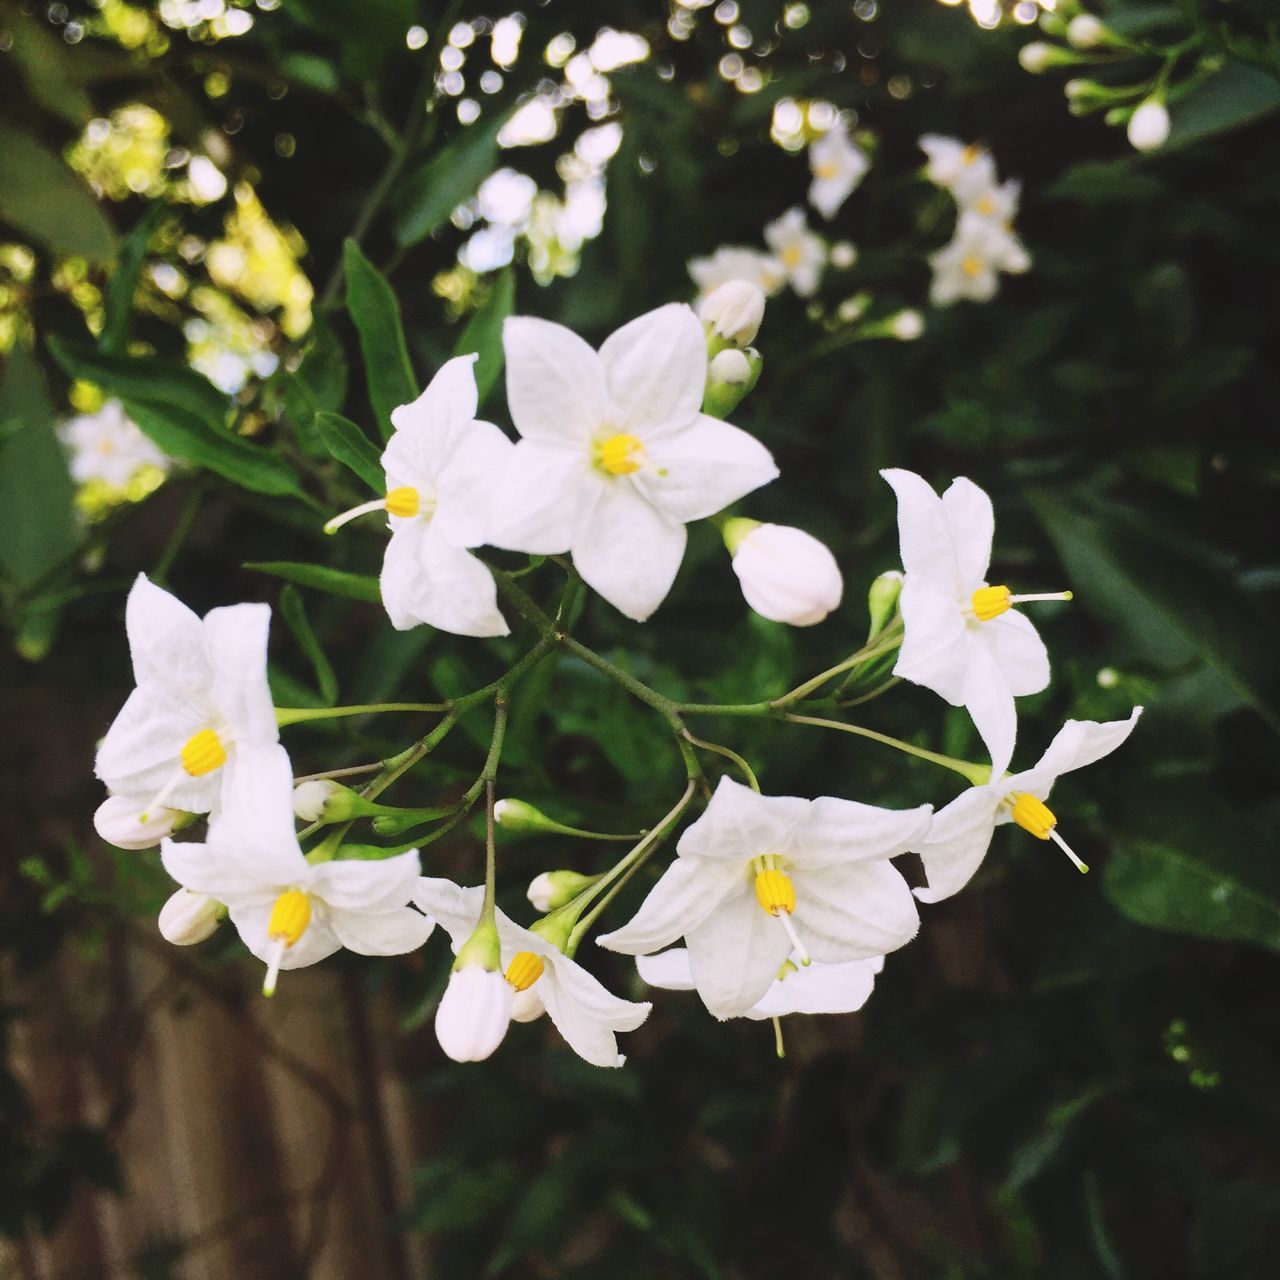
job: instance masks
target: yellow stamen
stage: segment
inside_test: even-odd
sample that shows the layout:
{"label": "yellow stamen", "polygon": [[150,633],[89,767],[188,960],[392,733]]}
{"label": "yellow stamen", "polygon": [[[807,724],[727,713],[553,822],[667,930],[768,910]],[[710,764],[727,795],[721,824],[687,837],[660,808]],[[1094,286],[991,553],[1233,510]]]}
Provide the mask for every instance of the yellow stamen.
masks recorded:
{"label": "yellow stamen", "polygon": [[785,873],[770,867],[758,871],[755,877],[754,886],[757,899],[764,910],[775,917],[781,912],[792,914],[795,909],[795,894],[793,882]]}
{"label": "yellow stamen", "polygon": [[976,203],[976,210],[984,215],[991,215],[995,210],[995,205],[993,200],[988,196],[982,196]]}
{"label": "yellow stamen", "polygon": [[641,469],[644,450],[643,443],[634,435],[627,433],[616,433],[600,442],[597,447],[596,456],[598,466],[610,475],[624,475],[633,473]]}
{"label": "yellow stamen", "polygon": [[1023,792],[1006,798],[1005,802],[1010,808],[1013,821],[1036,838],[1052,841],[1058,845],[1081,873],[1087,873],[1089,868],[1076,854],[1056,830],[1057,818],[1040,799],[1029,793]]}
{"label": "yellow stamen", "polygon": [[962,164],[969,166],[976,162],[980,154],[980,148],[976,145],[971,144],[964,147],[961,154]]}
{"label": "yellow stamen", "polygon": [[531,951],[521,951],[514,956],[505,973],[506,981],[518,992],[523,992],[533,985],[542,975],[545,969],[545,963],[541,957]]}
{"label": "yellow stamen", "polygon": [[832,163],[817,165],[813,171],[816,178],[823,180],[828,180],[836,178],[839,174],[839,165]]}
{"label": "yellow stamen", "polygon": [[976,255],[968,255],[961,261],[961,269],[964,274],[971,278],[975,277],[980,274],[982,267],[982,262]]}
{"label": "yellow stamen", "polygon": [[781,251],[780,258],[784,265],[789,269],[793,269],[800,264],[802,257],[802,251],[800,247],[796,245],[790,245]]}
{"label": "yellow stamen", "polygon": [[225,764],[228,758],[227,752],[217,733],[213,729],[207,728],[198,732],[186,741],[181,749],[180,756],[182,767],[191,777],[199,777],[209,773]]}
{"label": "yellow stamen", "polygon": [[390,515],[403,518],[411,518],[419,515],[420,505],[419,496],[415,487],[403,486],[388,491],[385,501],[386,509]]}
{"label": "yellow stamen", "polygon": [[273,905],[267,928],[268,937],[273,941],[283,941],[286,947],[294,946],[306,929],[311,919],[311,907],[309,895],[299,890],[291,889],[280,894]]}
{"label": "yellow stamen", "polygon": [[984,622],[989,621],[1001,615],[1011,607],[1012,594],[1009,588],[1003,585],[981,587],[973,593],[971,606],[975,619]]}

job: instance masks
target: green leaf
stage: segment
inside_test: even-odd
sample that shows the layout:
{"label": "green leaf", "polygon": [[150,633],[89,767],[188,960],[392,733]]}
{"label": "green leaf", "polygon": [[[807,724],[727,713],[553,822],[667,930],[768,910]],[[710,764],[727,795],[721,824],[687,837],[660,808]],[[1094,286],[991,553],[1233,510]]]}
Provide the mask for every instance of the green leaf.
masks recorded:
{"label": "green leaf", "polygon": [[301,595],[293,585],[287,585],[281,592],[279,607],[280,614],[300,645],[311,664],[324,707],[336,705],[338,693],[338,682],[332,666],[309,621]]}
{"label": "green leaf", "polygon": [[506,269],[499,275],[487,300],[470,318],[455,347],[454,355],[475,353],[479,356],[474,368],[480,404],[484,402],[501,374],[503,363],[502,334],[505,320],[513,313],[515,305],[515,279],[513,271]]}
{"label": "green leaf", "polygon": [[414,0],[362,0],[355,22],[349,0],[294,0],[288,7],[289,14],[295,21],[334,42],[339,52],[342,66],[348,78],[361,81],[375,79],[391,59],[405,56],[404,34],[417,18],[417,7]]}
{"label": "green leaf", "polygon": [[94,261],[108,261],[115,255],[116,233],[87,186],[54,154],[23,133],[0,124],[0,222],[5,222],[57,254],[82,256]]}
{"label": "green leaf", "polygon": [[99,340],[101,352],[119,355],[124,351],[137,287],[151,235],[167,210],[162,203],[157,202],[150,205],[122,242],[115,268],[105,291],[105,317]]}
{"label": "green leaf", "polygon": [[7,27],[13,41],[11,51],[33,101],[43,109],[78,127],[87,123],[93,114],[93,103],[76,76],[78,65],[70,46],[46,27],[39,17],[17,16],[17,20]]}
{"label": "green leaf", "polygon": [[382,603],[378,578],[334,569],[325,566],[298,562],[276,561],[272,562],[249,562],[242,565],[245,569],[269,574],[297,584],[315,588],[340,597],[373,603]]}
{"label": "green leaf", "polygon": [[40,368],[27,348],[17,344],[10,352],[0,386],[0,565],[7,577],[22,586],[34,581],[74,550],[73,485],[54,428],[54,409]]}
{"label": "green leaf", "polygon": [[1205,138],[1254,123],[1280,110],[1280,81],[1262,70],[1230,61],[1218,72],[1204,81],[1183,98],[1170,104],[1171,132],[1161,152],[1191,145]]}
{"label": "green leaf", "polygon": [[403,331],[398,303],[388,283],[364,255],[356,241],[348,239],[344,248],[344,263],[346,282],[346,305],[357,330],[365,366],[370,398],[384,439],[389,438],[393,430],[390,419],[392,410],[417,398],[418,390]]}
{"label": "green leaf", "polygon": [[386,481],[378,450],[356,424],[336,413],[322,412],[316,415],[316,425],[323,441],[330,454],[359,477],[377,493],[385,493]]}
{"label": "green leaf", "polygon": [[498,134],[512,113],[506,110],[484,123],[470,126],[404,180],[395,197],[394,229],[398,244],[404,249],[418,244],[445,225],[455,207],[471,197],[496,164]]}

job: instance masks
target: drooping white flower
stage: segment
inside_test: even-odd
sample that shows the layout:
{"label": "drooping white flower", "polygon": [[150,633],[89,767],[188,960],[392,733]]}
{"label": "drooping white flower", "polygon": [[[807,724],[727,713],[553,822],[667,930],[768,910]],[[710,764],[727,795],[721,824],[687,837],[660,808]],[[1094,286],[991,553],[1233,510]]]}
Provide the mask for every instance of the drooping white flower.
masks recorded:
{"label": "drooping white flower", "polygon": [[[571,1048],[586,1061],[601,1067],[620,1067],[624,1060],[617,1047],[615,1033],[633,1030],[647,1018],[651,1005],[631,1002],[612,996],[596,979],[544,937],[520,926],[498,909],[496,921],[505,976],[512,995],[511,1016],[518,1021],[530,1021],[544,1011]],[[414,894],[414,902],[450,933],[456,950],[470,938],[479,920],[483,898],[483,887],[462,888],[447,880],[423,877]]]}
{"label": "drooping white flower", "polygon": [[1138,706],[1127,720],[1109,722],[1067,721],[1036,764],[1021,773],[1005,776],[994,774],[990,783],[967,790],[935,815],[924,839],[911,847],[923,860],[929,886],[913,891],[922,902],[934,903],[957,893],[976,873],[987,851],[995,826],[1013,821],[1038,839],[1055,841],[1082,873],[1087,868],[1058,833],[1056,816],[1044,805],[1059,775],[1087,766],[1116,750],[1131,734],[1143,709]]}
{"label": "drooping white flower", "polygon": [[483,1061],[492,1055],[504,1039],[512,1017],[513,989],[501,971],[488,969],[479,964],[467,964],[452,971],[437,1011],[434,1025],[438,1041],[447,1056],[459,1063]]}
{"label": "drooping white flower", "polygon": [[164,837],[171,835],[186,815],[183,811],[158,806],[112,794],[96,810],[93,821],[98,835],[109,843],[123,849],[140,850],[158,845]]}
{"label": "drooping white flower", "polygon": [[385,509],[391,533],[381,575],[382,598],[393,626],[401,631],[424,623],[455,634],[480,637],[508,634],[508,626],[498,609],[492,572],[468,550],[487,542],[491,493],[513,449],[511,441],[494,425],[476,419],[478,396],[473,369],[475,354],[447,360],[418,399],[391,412],[395,430],[381,458],[386,477],[386,497],[362,505],[328,522],[326,532],[332,532],[360,514]]}
{"label": "drooping white flower", "polygon": [[127,416],[118,400],[110,400],[96,413],[72,418],[60,426],[58,435],[71,454],[69,468],[73,479],[81,484],[99,480],[116,487],[125,486],[144,465],[167,471],[170,460]]}
{"label": "drooping white flower", "polygon": [[244,750],[278,742],[278,730],[265,670],[270,609],[266,604],[240,604],[211,610],[203,620],[170,594],[140,574],[131,590],[126,604],[126,625],[136,685],[99,747],[94,771],[113,793],[138,804],[139,826],[146,827],[162,806],[198,814],[216,808],[226,767]]}
{"label": "drooping white flower", "polygon": [[691,260],[688,264],[689,274],[698,287],[701,298],[705,298],[721,286],[732,281],[746,281],[755,285],[767,296],[777,293],[786,282],[786,274],[780,262],[774,257],[759,250],[743,246],[721,246],[710,256]]}
{"label": "drooping white flower", "polygon": [[724,533],[732,554],[732,567],[739,580],[747,605],[766,619],[795,626],[812,626],[824,620],[839,604],[843,593],[843,581],[836,559],[822,542],[798,528],[740,520],[727,522]]}
{"label": "drooping white flower", "polygon": [[705,297],[698,307],[698,317],[711,334],[738,347],[749,346],[758,334],[765,313],[765,296],[763,290],[753,282],[739,279],[725,282]]}
{"label": "drooping white flower", "polygon": [[206,843],[163,841],[162,860],[166,870],[184,888],[223,903],[247,948],[268,966],[263,989],[265,995],[273,995],[279,970],[313,965],[343,947],[364,955],[394,955],[418,949],[430,933],[434,923],[408,906],[420,871],[417,850],[380,860],[335,860],[311,865],[302,853],[294,829],[292,769],[284,749],[278,746],[245,752],[228,779],[222,809],[212,818]]}
{"label": "drooping white flower", "polygon": [[770,453],[749,434],[700,412],[708,375],[704,329],[689,306],[668,304],[618,329],[597,352],[565,327],[528,316],[508,319],[504,331],[508,402],[520,439],[494,495],[491,540],[497,546],[539,555],[572,552],[574,564],[588,585],[630,618],[643,622],[668,594],[685,553],[685,522],[710,516],[778,475]]}
{"label": "drooping white flower", "polygon": [[918,144],[927,156],[925,173],[929,181],[951,193],[958,203],[965,205],[997,185],[994,158],[988,150],[975,144],[966,144],[957,139],[935,134],[921,136]]}
{"label": "drooping white flower", "polygon": [[1130,143],[1137,149],[1144,152],[1156,150],[1167,141],[1171,128],[1171,118],[1163,101],[1152,96],[1139,105],[1128,121],[1127,134]]}
{"label": "drooping white flower", "polygon": [[817,290],[828,258],[828,248],[824,239],[809,229],[803,208],[794,207],[766,226],[764,232],[765,241],[782,267],[786,281],[801,298],[811,297]]}
{"label": "drooping white flower", "polygon": [[809,162],[813,179],[808,192],[809,201],[827,220],[831,220],[860,183],[870,167],[870,160],[865,151],[851,140],[843,122],[839,122],[813,142],[809,149]]}
{"label": "drooping white flower", "polygon": [[211,936],[217,929],[223,913],[222,905],[213,898],[181,888],[169,898],[161,909],[157,922],[160,933],[170,944],[182,946],[198,944]]}
{"label": "drooping white flower", "polygon": [[681,837],[674,860],[630,922],[598,940],[603,947],[630,954],[650,954],[684,937],[696,986],[710,1013],[721,1019],[743,1015],[765,995],[793,950],[806,963],[836,964],[883,955],[908,943],[919,925],[907,884],[889,861],[918,841],[929,827],[930,806],[898,812],[825,796],[816,800],[764,796],[723,777],[704,814]]}
{"label": "drooping white flower", "polygon": [[936,305],[947,305],[957,300],[989,301],[997,291],[1000,272],[1019,274],[1029,269],[1030,259],[1021,243],[1006,225],[971,210],[963,210],[960,215],[952,241],[928,258],[934,274],[929,298]]}
{"label": "drooping white flower", "polygon": [[1050,674],[1047,652],[1032,624],[1011,605],[1026,601],[1071,599],[1070,592],[1014,596],[1005,585],[988,585],[986,578],[992,551],[995,515],[986,492],[965,478],[956,479],[940,499],[924,479],[909,471],[894,469],[880,472],[897,494],[900,547],[905,574],[898,605],[903,618],[904,636],[893,674],[933,690],[954,706],[965,706],[991,755],[994,775],[1002,774],[1010,762],[1016,738],[1015,697],[1037,693],[1048,685]]}
{"label": "drooping white flower", "polygon": [[[834,964],[812,963],[806,966],[794,955],[783,962],[774,981],[763,996],[742,1015],[752,1020],[767,1020],[793,1013],[814,1014],[833,1014],[854,1012],[863,1007],[873,990],[876,977],[883,968],[884,958],[880,956]],[[688,949],[675,947],[652,955],[637,956],[637,967],[641,978],[650,985],[670,990],[687,991],[696,989]]]}

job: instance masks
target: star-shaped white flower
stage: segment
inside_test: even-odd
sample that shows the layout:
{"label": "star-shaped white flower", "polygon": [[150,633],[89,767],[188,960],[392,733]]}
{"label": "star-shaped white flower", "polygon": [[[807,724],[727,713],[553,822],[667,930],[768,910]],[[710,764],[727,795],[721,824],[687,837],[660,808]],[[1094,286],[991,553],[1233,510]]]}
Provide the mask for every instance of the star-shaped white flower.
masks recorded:
{"label": "star-shaped white flower", "polygon": [[163,841],[161,857],[166,870],[185,889],[223,903],[247,948],[268,966],[263,992],[273,995],[278,971],[313,965],[343,947],[363,955],[394,955],[418,949],[430,934],[434,923],[408,905],[421,871],[417,850],[380,860],[335,860],[311,865],[301,851],[294,828],[292,767],[282,746],[247,752],[228,781],[223,807],[211,822],[206,843]]}
{"label": "star-shaped white flower", "polygon": [[960,205],[967,205],[996,186],[996,175],[994,159],[989,151],[978,145],[964,143],[957,139],[929,133],[919,138],[919,145],[927,157],[925,173],[929,181],[950,192]]}
{"label": "star-shaped white flower", "polygon": [[1030,259],[1021,243],[1004,222],[980,213],[974,208],[961,212],[952,241],[928,258],[934,274],[929,298],[936,305],[947,305],[957,300],[988,301],[997,293],[1000,272],[1019,274],[1029,269]]}
{"label": "star-shaped white flower", "polygon": [[809,298],[816,292],[828,257],[828,246],[823,238],[808,228],[803,208],[794,207],[765,227],[764,236],[767,244],[782,267],[786,280],[800,297]]}
{"label": "star-shaped white flower", "polygon": [[701,413],[707,374],[705,334],[692,309],[668,304],[615,331],[597,352],[565,327],[528,316],[508,319],[504,332],[508,404],[520,436],[493,499],[491,541],[498,546],[535,554],[572,553],[574,564],[586,583],[628,617],[642,622],[658,607],[672,586],[686,547],[685,522],[710,516],[778,475],[770,453],[749,434]]}
{"label": "star-shaped white flower", "polygon": [[[595,978],[543,936],[521,927],[499,910],[495,914],[506,981],[515,989],[511,1016],[518,1021],[530,1021],[544,1012],[572,1049],[586,1061],[600,1067],[619,1067],[625,1060],[618,1050],[615,1033],[634,1030],[647,1018],[651,1004],[630,1002],[611,995]],[[414,894],[414,902],[451,934],[455,952],[472,936],[479,920],[484,892],[482,887],[463,888],[447,880],[423,877]]]}
{"label": "star-shaped white flower", "polygon": [[902,853],[928,830],[930,806],[900,812],[827,797],[814,800],[764,796],[723,777],[705,813],[682,834],[675,859],[630,922],[598,940],[601,946],[629,954],[650,954],[684,936],[697,989],[710,1012],[720,1019],[743,1015],[764,997],[793,950],[806,962],[833,964],[881,956],[909,942],[919,926],[909,887],[888,859]]}
{"label": "star-shaped white flower", "polygon": [[1011,605],[1026,601],[1071,599],[1070,592],[1014,596],[1006,586],[988,586],[986,578],[992,551],[994,517],[990,498],[967,478],[956,478],[941,499],[920,475],[894,468],[881,473],[897,494],[900,547],[905,574],[899,604],[904,626],[903,641],[893,674],[931,689],[955,706],[966,706],[991,756],[994,775],[1002,775],[1011,760],[1016,738],[1015,697],[1037,693],[1049,684],[1050,670],[1046,649],[1032,624]]}
{"label": "star-shaped white flower", "polygon": [[809,149],[809,161],[813,179],[808,192],[809,202],[828,220],[833,219],[840,208],[860,183],[870,167],[870,160],[864,150],[850,139],[842,121],[813,142]]}
{"label": "star-shaped white flower", "polygon": [[71,454],[69,468],[73,479],[81,485],[98,479],[117,488],[126,485],[144,465],[167,470],[170,460],[125,414],[119,401],[110,400],[97,413],[75,417],[65,422],[58,430],[59,437]]}
{"label": "star-shaped white flower", "polygon": [[491,571],[467,549],[487,542],[491,495],[513,450],[513,444],[496,426],[476,419],[478,397],[473,368],[475,354],[447,360],[416,402],[396,408],[390,416],[395,430],[381,458],[386,478],[386,497],[362,505],[328,522],[326,531],[333,532],[358,515],[386,509],[391,533],[381,575],[382,598],[393,626],[403,631],[424,623],[455,634],[478,637],[505,635],[510,631],[497,605],[495,584]]}
{"label": "star-shaped white flower", "polygon": [[1055,815],[1044,805],[1059,775],[1087,766],[1116,750],[1131,734],[1143,709],[1137,706],[1128,719],[1115,722],[1067,721],[1036,764],[1021,773],[1005,776],[993,775],[993,782],[967,790],[935,815],[923,841],[910,846],[923,860],[929,887],[913,891],[921,901],[931,903],[952,896],[967,884],[982,863],[996,825],[1014,822],[1038,838],[1056,842],[1081,872],[1088,870],[1057,832]]}
{"label": "star-shaped white flower", "polygon": [[729,281],[743,280],[756,285],[767,295],[774,295],[786,282],[786,275],[780,262],[775,258],[756,249],[742,246],[721,246],[709,257],[694,259],[687,264],[690,276],[698,287],[700,298],[704,298]]}
{"label": "star-shaped white flower", "polygon": [[240,604],[211,610],[203,620],[166,591],[139,574],[126,603],[126,625],[136,685],[99,747],[94,771],[114,794],[138,802],[140,826],[161,806],[198,814],[217,808],[225,769],[244,749],[278,743],[278,730],[266,672],[270,607],[264,604]]}
{"label": "star-shaped white flower", "polygon": [[[834,964],[811,963],[806,967],[794,956],[784,961],[774,981],[763,996],[742,1015],[752,1020],[766,1020],[793,1013],[814,1014],[850,1013],[862,1008],[872,993],[876,977],[883,968],[883,956]],[[688,949],[676,947],[655,954],[637,956],[637,967],[640,975],[649,985],[671,990],[690,991],[696,988]]]}
{"label": "star-shaped white flower", "polygon": [[986,219],[1009,232],[1012,221],[1017,212],[1021,193],[1021,184],[1015,180],[1010,180],[980,192],[964,207],[964,211]]}

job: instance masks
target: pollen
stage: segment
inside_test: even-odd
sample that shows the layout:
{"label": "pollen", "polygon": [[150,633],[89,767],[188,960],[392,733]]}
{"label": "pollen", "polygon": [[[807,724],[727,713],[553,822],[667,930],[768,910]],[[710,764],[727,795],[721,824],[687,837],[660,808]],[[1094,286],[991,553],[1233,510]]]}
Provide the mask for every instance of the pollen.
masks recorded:
{"label": "pollen", "polygon": [[627,433],[616,433],[601,441],[597,447],[597,461],[600,468],[610,475],[625,475],[634,473],[641,468],[644,451],[643,443],[634,435]]}
{"label": "pollen", "polygon": [[1009,588],[1003,585],[981,587],[973,593],[971,607],[974,617],[981,622],[990,621],[1009,610],[1012,603],[1012,594]]}
{"label": "pollen", "polygon": [[978,146],[971,144],[964,147],[961,154],[961,158],[962,162],[965,166],[969,166],[976,162],[981,152]]}
{"label": "pollen", "polygon": [[309,924],[311,916],[310,896],[300,890],[292,889],[280,894],[273,905],[268,923],[267,933],[270,940],[283,943],[287,948],[297,943]]}
{"label": "pollen", "polygon": [[757,871],[754,882],[755,894],[761,906],[767,913],[776,917],[781,911],[789,915],[794,912],[796,903],[794,886],[789,876],[774,868],[767,868]]}
{"label": "pollen", "polygon": [[961,263],[961,269],[964,274],[971,278],[976,277],[982,271],[982,261],[976,256],[971,254],[964,257]]}
{"label": "pollen", "polygon": [[187,740],[181,749],[180,756],[181,764],[186,773],[194,777],[200,777],[209,773],[225,764],[228,758],[226,749],[218,735],[213,729],[207,728],[201,730]]}
{"label": "pollen", "polygon": [[1021,792],[1012,797],[1012,815],[1013,821],[1038,839],[1049,840],[1057,821],[1056,817],[1042,801],[1028,792]]}
{"label": "pollen", "polygon": [[506,981],[518,992],[523,992],[532,986],[543,974],[545,967],[543,959],[535,953],[528,951],[521,951],[514,956],[505,973]]}
{"label": "pollen", "polygon": [[418,491],[414,487],[405,486],[389,490],[386,496],[385,505],[387,510],[390,515],[403,518],[412,518],[418,515],[420,510],[420,503]]}
{"label": "pollen", "polygon": [[988,196],[983,196],[977,201],[975,206],[978,212],[984,215],[990,215],[995,212],[995,205],[993,200]]}

